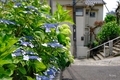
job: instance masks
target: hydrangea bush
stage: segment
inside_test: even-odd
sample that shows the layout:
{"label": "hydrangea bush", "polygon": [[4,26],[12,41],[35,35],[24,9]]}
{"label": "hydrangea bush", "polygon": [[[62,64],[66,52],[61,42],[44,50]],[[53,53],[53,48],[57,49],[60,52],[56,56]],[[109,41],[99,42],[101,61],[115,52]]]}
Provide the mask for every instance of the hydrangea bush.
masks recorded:
{"label": "hydrangea bush", "polygon": [[70,52],[70,37],[71,33],[69,25],[65,23],[68,22],[72,23],[72,18],[68,15],[68,11],[64,10],[63,9],[58,3],[57,6],[57,10],[54,14],[50,14],[50,8],[46,3],[46,1],[34,0],[9,0],[6,2],[3,0],[0,3],[0,48],[1,46],[0,53],[0,71],[1,71],[0,75],[0,79],[5,80],[52,80],[60,70],[63,70],[70,65],[73,61],[73,57]]}

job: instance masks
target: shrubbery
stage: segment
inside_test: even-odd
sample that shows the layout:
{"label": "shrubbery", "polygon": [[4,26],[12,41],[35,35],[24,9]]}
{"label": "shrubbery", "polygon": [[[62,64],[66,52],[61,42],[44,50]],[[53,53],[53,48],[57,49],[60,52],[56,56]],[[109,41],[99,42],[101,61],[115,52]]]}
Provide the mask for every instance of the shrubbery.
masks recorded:
{"label": "shrubbery", "polygon": [[117,37],[120,35],[120,26],[117,25],[115,21],[113,22],[109,22],[104,24],[102,27],[101,31],[98,33],[97,38],[98,38],[100,43],[102,43]]}
{"label": "shrubbery", "polygon": [[116,21],[116,16],[112,14],[107,14],[105,18],[105,23],[112,22],[112,21]]}
{"label": "shrubbery", "polygon": [[52,79],[56,76],[55,75],[59,70],[63,70],[73,62],[73,57],[70,52],[69,47],[70,49],[70,38],[71,32],[69,26],[63,22],[70,22],[72,23],[70,19],[72,19],[67,15],[68,11],[63,10],[63,8],[59,5],[57,5],[58,10],[52,16],[50,13],[50,8],[46,3],[45,1],[41,2],[40,0],[8,0],[7,2],[3,2],[5,1],[0,2],[0,48],[1,46],[0,53],[0,79],[3,80],[36,80],[34,79],[41,80],[47,80]]}

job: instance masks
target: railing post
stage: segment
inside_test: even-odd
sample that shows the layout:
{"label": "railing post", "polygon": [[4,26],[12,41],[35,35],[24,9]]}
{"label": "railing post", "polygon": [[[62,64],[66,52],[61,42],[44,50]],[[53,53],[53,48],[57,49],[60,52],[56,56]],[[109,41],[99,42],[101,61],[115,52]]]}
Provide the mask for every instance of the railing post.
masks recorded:
{"label": "railing post", "polygon": [[112,52],[113,50],[113,40],[110,40],[109,43],[109,56],[110,56],[114,53]]}
{"label": "railing post", "polygon": [[91,57],[90,56],[90,51],[88,51],[87,54],[87,58]]}
{"label": "railing post", "polygon": [[105,47],[105,42],[104,44],[104,52],[106,58]]}
{"label": "railing post", "polygon": [[[92,54],[90,54],[91,51],[100,47],[103,46],[104,49],[103,52],[106,58],[107,57],[111,55],[113,55],[113,41],[119,39],[120,39],[120,35],[119,37],[113,39],[98,46],[93,48],[88,51],[88,56]],[[109,44],[109,46],[106,46],[106,44]]]}

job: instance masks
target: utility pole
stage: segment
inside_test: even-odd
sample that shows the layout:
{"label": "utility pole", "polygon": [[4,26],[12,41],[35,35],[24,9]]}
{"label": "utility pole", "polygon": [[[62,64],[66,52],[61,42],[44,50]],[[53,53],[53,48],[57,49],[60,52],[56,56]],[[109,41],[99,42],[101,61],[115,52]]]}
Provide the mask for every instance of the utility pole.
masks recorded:
{"label": "utility pole", "polygon": [[73,23],[74,21],[73,30],[73,39],[74,43],[72,44],[74,44],[73,49],[73,55],[76,59],[77,55],[77,51],[76,40],[77,42],[76,35],[76,0],[73,0]]}
{"label": "utility pole", "polygon": [[51,10],[50,11],[52,15],[52,0],[50,0],[49,5],[50,3]]}

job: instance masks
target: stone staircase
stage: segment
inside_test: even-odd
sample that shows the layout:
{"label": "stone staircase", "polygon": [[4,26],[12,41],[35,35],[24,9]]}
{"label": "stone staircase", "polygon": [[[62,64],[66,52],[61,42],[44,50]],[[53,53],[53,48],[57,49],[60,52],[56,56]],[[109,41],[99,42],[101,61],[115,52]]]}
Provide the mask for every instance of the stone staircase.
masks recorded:
{"label": "stone staircase", "polygon": [[[116,41],[118,42],[114,44],[113,42],[112,48],[111,52],[112,50],[111,54],[110,54],[106,56],[107,51],[105,52],[104,53],[104,48],[100,48],[103,50],[98,50],[95,54],[95,51],[90,58],[87,59],[91,60],[95,60],[93,61],[100,60],[107,58],[110,58],[118,56],[120,56],[120,40],[118,41]],[[107,45],[105,45],[105,50],[110,50],[108,49],[111,48]],[[108,52],[109,52],[110,51],[108,51]]]}

